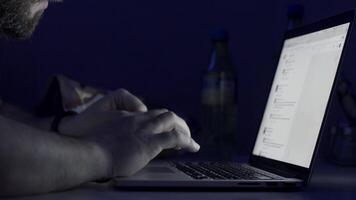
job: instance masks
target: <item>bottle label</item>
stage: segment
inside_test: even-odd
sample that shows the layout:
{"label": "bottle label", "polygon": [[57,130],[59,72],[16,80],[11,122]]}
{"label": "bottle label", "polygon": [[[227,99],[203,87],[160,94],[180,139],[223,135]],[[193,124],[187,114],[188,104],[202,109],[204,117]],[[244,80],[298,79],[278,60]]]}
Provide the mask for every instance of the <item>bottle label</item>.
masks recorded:
{"label": "bottle label", "polygon": [[212,106],[219,105],[220,103],[220,83],[219,78],[218,76],[214,74],[215,75],[209,75],[205,76],[203,81],[202,96],[202,103],[203,105]]}
{"label": "bottle label", "polygon": [[233,77],[230,77],[223,73],[219,74],[214,74],[206,75],[204,78],[203,86],[202,91],[202,101],[203,105],[211,106],[224,105],[228,105],[235,104],[236,97],[235,96],[236,91],[235,80]]}

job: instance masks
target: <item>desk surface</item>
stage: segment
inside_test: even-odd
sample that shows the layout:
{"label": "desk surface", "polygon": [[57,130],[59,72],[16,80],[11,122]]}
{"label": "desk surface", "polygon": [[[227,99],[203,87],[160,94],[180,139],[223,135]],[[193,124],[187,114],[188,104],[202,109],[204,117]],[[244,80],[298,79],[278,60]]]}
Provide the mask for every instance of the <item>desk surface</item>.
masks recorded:
{"label": "desk surface", "polygon": [[17,198],[15,199],[26,200],[70,200],[74,199],[97,200],[113,199],[128,200],[178,200],[201,199],[207,200],[242,199],[272,199],[276,200],[281,199],[286,199],[291,200],[298,199],[354,199],[356,195],[356,167],[340,167],[322,162],[318,162],[315,167],[315,171],[310,184],[305,190],[293,192],[250,192],[244,191],[236,192],[232,191],[226,192],[194,192],[176,191],[172,192],[166,191],[159,192],[139,191],[120,191],[108,185],[93,184],[89,184],[73,190],[68,191],[37,196]]}

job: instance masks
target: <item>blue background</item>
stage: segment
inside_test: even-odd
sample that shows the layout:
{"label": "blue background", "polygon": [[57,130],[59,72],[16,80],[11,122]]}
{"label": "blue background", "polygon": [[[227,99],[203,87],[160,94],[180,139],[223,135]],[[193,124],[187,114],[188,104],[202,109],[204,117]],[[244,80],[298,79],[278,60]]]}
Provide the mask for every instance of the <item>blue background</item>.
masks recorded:
{"label": "blue background", "polygon": [[[231,53],[238,71],[239,91],[238,153],[249,153],[256,134],[276,65],[275,63],[287,23],[287,5],[293,1],[279,0],[268,1],[258,0],[239,1],[235,0],[155,0],[132,0],[128,1],[116,0],[64,0],[63,3],[51,3],[32,40],[22,42],[5,40],[0,40],[0,90],[3,98],[29,109],[33,108],[40,100],[50,77],[56,73],[61,73],[87,84],[109,89],[125,88],[153,103],[173,110],[188,119],[199,119],[200,80],[202,70],[207,66],[209,59],[210,47],[209,32],[215,28],[223,27],[229,30],[231,35]],[[356,7],[356,1],[336,0],[305,0],[305,22],[309,23]],[[355,75],[355,34],[353,34],[342,73],[351,80]],[[336,100],[332,105],[332,112],[327,125],[331,125],[342,116]]]}

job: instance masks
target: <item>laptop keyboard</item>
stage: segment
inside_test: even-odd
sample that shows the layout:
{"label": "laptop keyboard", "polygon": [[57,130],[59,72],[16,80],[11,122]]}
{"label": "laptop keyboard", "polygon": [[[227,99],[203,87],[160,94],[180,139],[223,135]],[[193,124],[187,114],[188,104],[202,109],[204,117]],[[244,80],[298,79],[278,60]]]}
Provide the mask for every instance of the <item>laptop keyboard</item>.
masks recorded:
{"label": "laptop keyboard", "polygon": [[256,170],[245,165],[213,162],[173,162],[173,166],[191,177],[195,179],[204,179],[227,180],[270,180],[274,179],[273,177],[263,173],[262,171]]}

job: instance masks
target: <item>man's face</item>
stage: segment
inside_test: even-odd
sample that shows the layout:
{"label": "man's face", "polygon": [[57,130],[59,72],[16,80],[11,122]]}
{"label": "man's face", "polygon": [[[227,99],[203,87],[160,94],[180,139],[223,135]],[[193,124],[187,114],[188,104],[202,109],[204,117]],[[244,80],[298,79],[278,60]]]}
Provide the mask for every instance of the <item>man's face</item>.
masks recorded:
{"label": "man's face", "polygon": [[6,35],[13,38],[24,39],[28,38],[32,35],[44,11],[48,5],[48,0],[0,0],[0,33]]}

